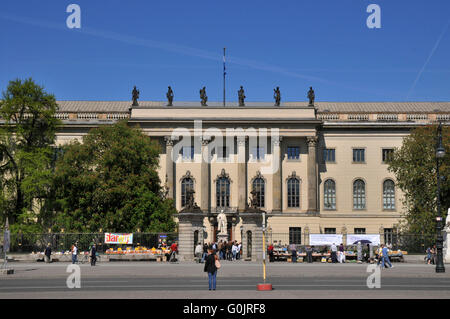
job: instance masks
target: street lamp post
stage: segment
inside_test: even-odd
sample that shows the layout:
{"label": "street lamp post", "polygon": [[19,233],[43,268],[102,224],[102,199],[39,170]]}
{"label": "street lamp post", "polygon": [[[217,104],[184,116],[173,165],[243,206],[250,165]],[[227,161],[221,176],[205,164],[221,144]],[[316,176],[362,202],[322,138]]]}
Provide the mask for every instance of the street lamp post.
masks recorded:
{"label": "street lamp post", "polygon": [[442,144],[442,123],[439,123],[437,140],[436,153],[437,180],[437,219],[436,217],[437,223],[437,239],[436,243],[437,253],[436,269],[436,273],[444,273],[445,269],[443,261],[443,247],[442,224],[441,210],[440,195],[440,175],[439,171],[440,163],[440,159],[445,156],[445,150]]}

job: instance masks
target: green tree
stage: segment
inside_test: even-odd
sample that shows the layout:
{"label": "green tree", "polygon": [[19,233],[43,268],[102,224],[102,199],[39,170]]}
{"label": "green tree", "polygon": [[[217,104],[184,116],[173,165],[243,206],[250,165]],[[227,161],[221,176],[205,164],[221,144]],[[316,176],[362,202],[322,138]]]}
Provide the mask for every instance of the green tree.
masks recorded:
{"label": "green tree", "polygon": [[0,208],[4,219],[9,218],[12,230],[36,231],[42,228],[42,220],[39,211],[42,207],[50,189],[52,179],[51,162],[56,130],[60,122],[54,116],[58,108],[54,95],[46,93],[42,87],[38,85],[30,78],[24,81],[18,79],[10,82],[0,101],[0,116],[4,122],[0,127],[0,173],[1,189]]}
{"label": "green tree", "polygon": [[172,215],[176,212],[172,200],[163,199],[159,177],[157,172],[160,149],[158,142],[153,141],[138,128],[130,128],[126,122],[120,122],[114,125],[104,126],[91,130],[83,139],[83,143],[75,141],[65,146],[63,154],[56,163],[54,184],[55,194],[55,212],[54,225],[56,229],[63,228],[69,231],[83,232],[88,231],[95,232],[101,228],[106,231],[119,232],[132,232],[138,229],[142,231],[168,232],[173,231],[175,224]]}
{"label": "green tree", "polygon": [[[437,125],[418,128],[412,131],[410,135],[404,139],[403,143],[401,148],[395,150],[392,156],[388,162],[390,171],[396,175],[397,185],[404,193],[404,204],[406,208],[405,221],[400,227],[402,231],[413,234],[420,234],[431,235],[436,233],[436,226],[437,202],[436,198],[437,190],[436,149],[437,139]],[[441,189],[440,193],[441,203],[441,213],[445,219],[450,202],[450,128],[443,126],[442,132],[443,138],[443,145],[446,150],[446,156],[440,160]]]}

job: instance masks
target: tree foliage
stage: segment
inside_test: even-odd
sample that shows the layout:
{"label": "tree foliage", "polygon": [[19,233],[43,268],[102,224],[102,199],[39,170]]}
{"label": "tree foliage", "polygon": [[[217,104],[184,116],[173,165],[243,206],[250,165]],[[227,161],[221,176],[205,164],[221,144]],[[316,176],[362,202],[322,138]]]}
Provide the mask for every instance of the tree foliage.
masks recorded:
{"label": "tree foliage", "polygon": [[37,231],[41,228],[42,220],[39,210],[42,206],[42,201],[47,197],[52,180],[51,163],[56,130],[61,121],[54,117],[58,107],[54,96],[45,92],[43,88],[30,79],[23,81],[19,79],[9,82],[7,89],[3,93],[0,103],[0,115],[3,122],[0,128],[0,177],[1,181],[0,206],[3,220],[9,218],[12,230],[20,229]]}
{"label": "tree foliage", "polygon": [[[389,161],[389,170],[396,175],[397,185],[404,193],[404,204],[406,208],[405,222],[401,227],[403,231],[414,234],[434,234],[436,231],[436,222],[435,218],[437,213],[437,176],[436,161],[437,125],[414,129],[404,140],[401,148],[395,150],[394,154]],[[440,165],[441,185],[440,189],[441,207],[441,214],[445,219],[450,202],[450,128],[443,126],[442,131],[443,141],[443,145],[446,151],[445,157],[440,160]]]}
{"label": "tree foliage", "polygon": [[164,199],[162,195],[160,181],[157,172],[159,152],[159,144],[155,141],[150,140],[139,128],[130,128],[126,122],[120,122],[114,125],[104,126],[91,130],[83,139],[83,143],[75,141],[63,147],[63,154],[56,163],[54,184],[55,194],[55,211],[54,226],[55,230],[62,228],[73,232],[88,231],[96,232],[100,229],[115,232],[132,232],[137,230],[153,232],[166,232],[173,231],[175,224],[172,215],[176,212],[172,201]]}

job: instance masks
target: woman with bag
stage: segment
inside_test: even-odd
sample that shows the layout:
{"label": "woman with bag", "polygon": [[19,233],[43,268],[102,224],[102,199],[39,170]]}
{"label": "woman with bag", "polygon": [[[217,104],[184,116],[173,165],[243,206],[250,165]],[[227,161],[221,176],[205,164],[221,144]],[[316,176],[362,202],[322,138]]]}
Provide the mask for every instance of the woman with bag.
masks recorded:
{"label": "woman with bag", "polygon": [[218,257],[211,248],[208,252],[209,253],[206,259],[205,265],[204,267],[204,271],[209,273],[208,274],[209,286],[209,290],[216,290],[216,281],[217,269],[221,268],[220,262]]}

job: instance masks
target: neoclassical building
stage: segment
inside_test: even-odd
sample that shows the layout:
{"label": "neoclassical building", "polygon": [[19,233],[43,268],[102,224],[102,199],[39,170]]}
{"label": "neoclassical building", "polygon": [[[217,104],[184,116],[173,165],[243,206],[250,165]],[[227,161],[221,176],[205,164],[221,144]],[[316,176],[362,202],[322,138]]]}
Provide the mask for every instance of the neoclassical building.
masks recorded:
{"label": "neoclassical building", "polygon": [[57,115],[66,125],[57,133],[57,144],[61,145],[75,139],[80,139],[93,127],[110,124],[122,119],[128,119],[131,125],[139,125],[150,138],[158,140],[161,146],[159,177],[167,189],[167,196],[175,200],[177,210],[182,210],[186,203],[186,190],[191,187],[195,190],[195,201],[204,213],[199,231],[204,233],[205,241],[213,241],[217,234],[216,215],[222,211],[227,215],[229,238],[241,241],[245,235],[241,216],[250,200],[252,190],[258,190],[256,204],[267,213],[268,227],[273,240],[306,244],[310,233],[324,233],[348,234],[357,233],[380,234],[382,241],[388,239],[402,215],[402,193],[396,186],[395,176],[388,171],[386,161],[393,149],[402,145],[403,138],[409,134],[411,129],[439,121],[450,122],[450,102],[316,102],[313,107],[306,102],[286,102],[277,107],[272,103],[246,103],[244,107],[232,102],[223,107],[221,103],[208,102],[208,106],[202,106],[200,102],[174,102],[172,106],[156,101],[139,101],[139,106],[132,106],[130,101],[58,101],[59,111]]}

